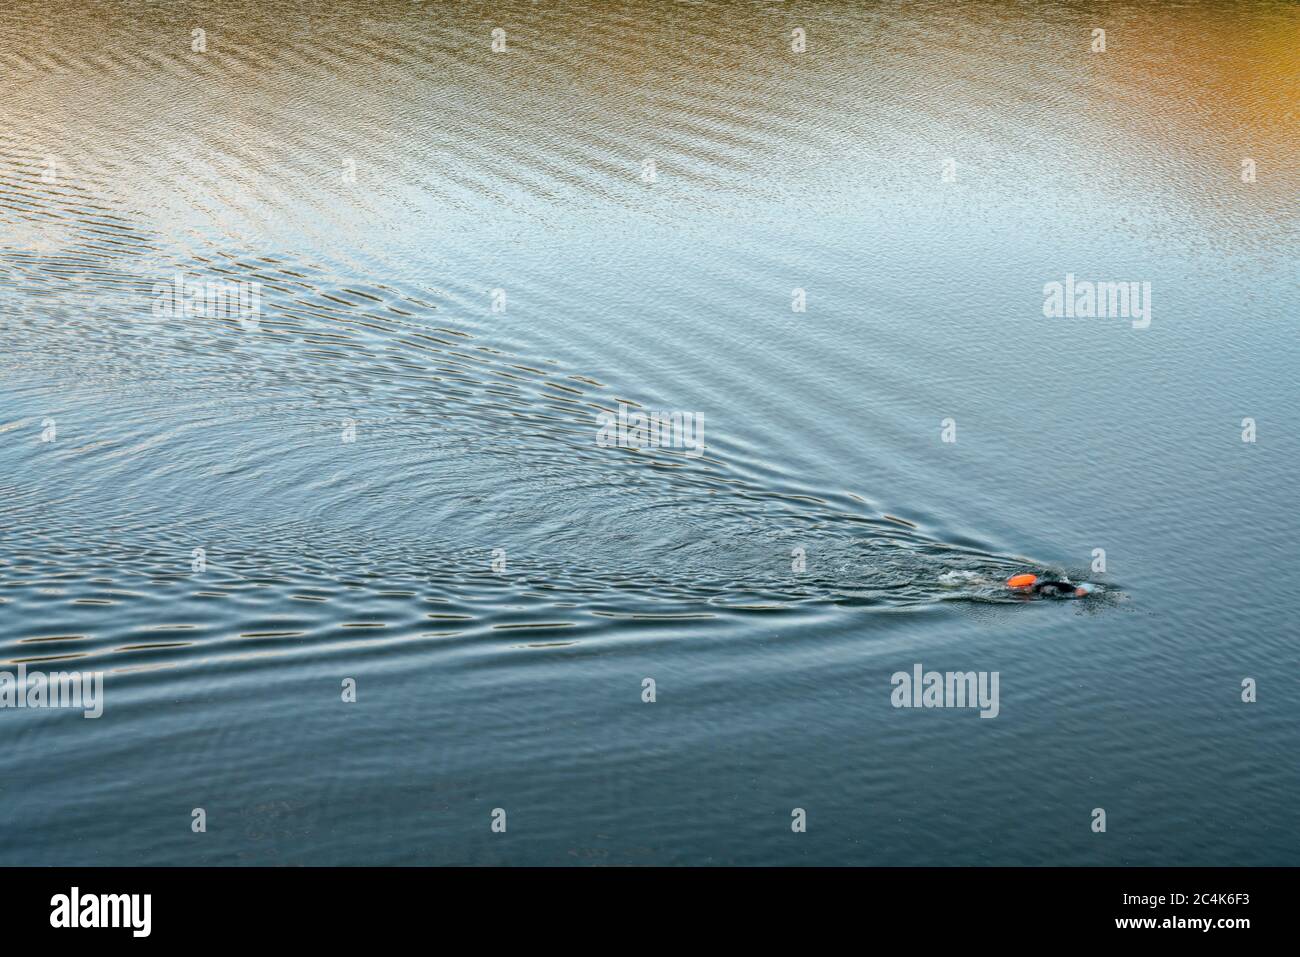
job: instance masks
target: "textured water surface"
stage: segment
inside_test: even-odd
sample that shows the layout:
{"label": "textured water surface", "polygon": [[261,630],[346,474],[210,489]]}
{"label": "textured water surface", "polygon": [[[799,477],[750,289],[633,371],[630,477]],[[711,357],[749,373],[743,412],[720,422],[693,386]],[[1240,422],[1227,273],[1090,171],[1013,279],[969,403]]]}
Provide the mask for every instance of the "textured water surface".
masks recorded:
{"label": "textured water surface", "polygon": [[[251,863],[1296,863],[1296,636],[1286,583],[1296,576],[1297,165],[1300,19],[1293,4],[456,3],[82,3],[13,3],[0,16],[0,651],[3,668],[103,671],[105,715],[0,708],[0,863]],[[914,667],[1000,672],[1000,714],[891,708],[891,674]],[[1081,278],[1152,283],[1152,321],[1043,317],[1043,283]],[[597,417],[621,409],[702,415],[703,450],[602,447]],[[258,284],[257,316],[162,314],[157,304],[180,281]],[[1024,601],[996,583],[1027,567],[1101,582],[1104,596],[1081,602]],[[791,832],[791,809],[807,810],[808,833]],[[508,811],[508,833],[490,831],[492,809]]]}

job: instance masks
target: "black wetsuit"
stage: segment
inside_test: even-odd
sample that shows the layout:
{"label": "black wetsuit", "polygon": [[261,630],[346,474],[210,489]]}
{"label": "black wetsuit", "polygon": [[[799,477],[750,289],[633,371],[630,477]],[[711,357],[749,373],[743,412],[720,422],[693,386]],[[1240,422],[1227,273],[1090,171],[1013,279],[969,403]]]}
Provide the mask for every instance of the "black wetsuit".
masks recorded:
{"label": "black wetsuit", "polygon": [[1032,587],[1032,592],[1047,597],[1073,596],[1078,586],[1067,581],[1049,579],[1037,582]]}

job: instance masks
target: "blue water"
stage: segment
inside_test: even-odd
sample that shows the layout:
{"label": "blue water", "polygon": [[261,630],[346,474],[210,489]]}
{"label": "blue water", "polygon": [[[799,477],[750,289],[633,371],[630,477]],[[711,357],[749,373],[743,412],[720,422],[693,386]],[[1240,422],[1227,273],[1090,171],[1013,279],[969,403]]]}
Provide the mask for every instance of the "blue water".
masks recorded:
{"label": "blue water", "polygon": [[[0,656],[2,667],[104,673],[104,713],[0,707],[0,864],[1297,864],[1297,658],[1294,615],[1297,437],[1297,7],[1286,3],[1050,5],[650,4],[546,5],[345,3],[322,15],[285,3],[203,5],[70,2],[0,14]],[[703,415],[704,454],[600,447],[597,415],[620,406]],[[892,707],[892,674],[924,669],[999,673],[999,713]],[[1076,278],[1151,283],[1151,320],[1044,317],[1043,285]],[[261,284],[258,321],[155,313],[174,276]],[[1063,573],[1105,588],[1084,601],[1022,600],[997,584],[1021,570]],[[1088,52],[1092,27],[1107,28],[1107,52]]]}

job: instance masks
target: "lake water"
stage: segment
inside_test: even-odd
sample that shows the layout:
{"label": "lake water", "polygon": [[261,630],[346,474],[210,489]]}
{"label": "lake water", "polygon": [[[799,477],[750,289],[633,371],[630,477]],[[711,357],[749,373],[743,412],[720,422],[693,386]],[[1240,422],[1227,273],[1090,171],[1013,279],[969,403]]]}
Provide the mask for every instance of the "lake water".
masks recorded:
{"label": "lake water", "polygon": [[[9,4],[0,20],[0,669],[103,672],[103,717],[56,709],[0,709],[0,864],[1299,864],[1297,559],[1300,8],[1290,3],[338,3],[54,2]],[[894,708],[891,675],[916,667],[999,674],[998,716],[961,708]],[[1150,283],[1150,320],[1044,316],[1044,284],[1082,281]],[[620,409],[690,413],[704,448],[611,448],[597,418]],[[1021,600],[996,583],[1021,570],[1062,572],[1106,588],[1085,601]],[[235,283],[247,308],[185,307],[191,283]]]}

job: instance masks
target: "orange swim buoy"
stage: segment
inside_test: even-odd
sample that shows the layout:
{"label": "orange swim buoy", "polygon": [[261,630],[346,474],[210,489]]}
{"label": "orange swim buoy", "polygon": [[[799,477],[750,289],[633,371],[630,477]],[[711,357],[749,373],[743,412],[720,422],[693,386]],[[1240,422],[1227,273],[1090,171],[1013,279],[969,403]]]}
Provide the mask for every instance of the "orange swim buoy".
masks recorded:
{"label": "orange swim buoy", "polygon": [[1037,580],[1037,575],[1028,573],[1011,576],[1007,581],[1007,586],[1014,589],[1019,588],[1027,588],[1033,585]]}

